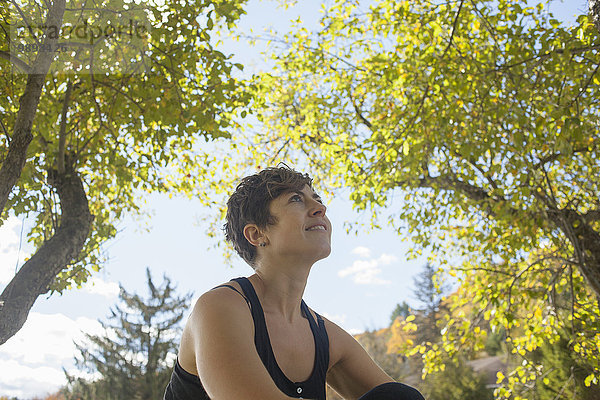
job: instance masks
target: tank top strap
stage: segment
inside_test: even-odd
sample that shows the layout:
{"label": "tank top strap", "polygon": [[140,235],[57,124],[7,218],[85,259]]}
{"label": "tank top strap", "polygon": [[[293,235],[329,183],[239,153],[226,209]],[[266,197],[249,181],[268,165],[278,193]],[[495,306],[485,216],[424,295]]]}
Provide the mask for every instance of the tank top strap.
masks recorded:
{"label": "tank top strap", "polygon": [[246,302],[249,308],[251,308],[251,305],[247,297],[236,288],[234,286],[227,284],[223,284],[210,289],[213,290],[214,290],[218,288],[225,287],[233,290],[239,294]]}
{"label": "tank top strap", "polygon": [[272,371],[276,364],[274,355],[271,348],[263,310],[257,295],[250,281],[244,277],[231,279],[240,285],[244,293],[250,304],[250,307],[255,329],[254,340],[256,349],[260,357],[268,371]]}
{"label": "tank top strap", "polygon": [[315,342],[315,361],[316,361],[314,373],[315,374],[325,380],[329,364],[329,341],[323,319],[319,314],[315,312],[317,319],[316,323],[311,312],[306,303],[302,299],[301,307],[304,314],[308,320]]}

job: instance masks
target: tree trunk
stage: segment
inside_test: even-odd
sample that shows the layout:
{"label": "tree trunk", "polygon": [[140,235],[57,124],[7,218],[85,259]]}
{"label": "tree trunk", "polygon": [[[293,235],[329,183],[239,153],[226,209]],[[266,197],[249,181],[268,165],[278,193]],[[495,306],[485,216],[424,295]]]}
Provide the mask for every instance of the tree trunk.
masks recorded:
{"label": "tree trunk", "polygon": [[48,181],[56,190],[60,199],[61,209],[60,225],[53,236],[25,263],[0,296],[0,345],[4,343],[17,332],[21,329],[27,318],[29,312],[38,296],[46,292],[58,273],[62,270],[78,256],[89,233],[93,218],[89,210],[87,198],[81,179],[71,165],[67,165],[65,173],[59,174],[55,171],[49,171]]}
{"label": "tree trunk", "polygon": [[[33,137],[32,126],[47,73],[53,60],[55,53],[50,51],[39,51],[33,65],[30,70],[24,92],[19,100],[20,104],[13,131],[7,155],[0,169],[0,216],[1,216],[8,200],[9,195],[17,181],[25,164],[27,149]],[[50,8],[46,22],[48,31],[53,27],[61,27],[65,9],[65,0],[55,0]],[[58,38],[46,33],[43,48],[55,49]]]}
{"label": "tree trunk", "polygon": [[600,0],[588,0],[589,10],[589,15],[591,19],[591,20],[595,25],[596,29],[600,32]]}
{"label": "tree trunk", "polygon": [[548,214],[550,218],[564,233],[573,245],[578,263],[578,268],[595,294],[597,299],[600,301],[600,234],[589,225],[582,215],[571,209],[564,209],[562,210],[548,210]]}

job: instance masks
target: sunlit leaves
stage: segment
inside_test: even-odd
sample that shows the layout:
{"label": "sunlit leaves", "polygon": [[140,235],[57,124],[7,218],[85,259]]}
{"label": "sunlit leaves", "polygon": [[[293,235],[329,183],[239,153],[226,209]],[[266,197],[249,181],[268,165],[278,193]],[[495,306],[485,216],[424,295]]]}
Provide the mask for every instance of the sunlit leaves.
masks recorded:
{"label": "sunlit leaves", "polygon": [[[392,222],[401,235],[415,242],[414,254],[427,248],[445,270],[460,280],[460,290],[451,300],[456,314],[449,317],[441,344],[415,344],[411,351],[422,354],[427,370],[436,370],[443,355],[481,348],[486,324],[507,330],[514,355],[526,359],[544,342],[554,342],[562,328],[577,332],[570,344],[591,365],[598,366],[598,339],[592,332],[598,328],[598,303],[578,270],[577,243],[561,221],[551,212],[568,208],[581,216],[600,209],[598,179],[600,175],[598,85],[600,36],[585,16],[580,16],[574,26],[568,27],[556,20],[545,3],[514,0],[436,2],[383,0],[369,3],[337,1],[326,8],[316,33],[299,26],[274,45],[272,52],[278,69],[257,79],[255,100],[257,117],[262,124],[259,145],[247,151],[260,164],[287,159],[283,156],[302,154],[321,179],[335,187],[348,188],[356,209],[376,212],[384,208],[392,211]],[[507,374],[508,390],[543,375],[543,367],[531,361]],[[597,232],[600,228],[597,218],[586,221]],[[467,301],[477,312],[466,313]]]}
{"label": "sunlit leaves", "polygon": [[[54,72],[48,76],[33,125],[34,140],[29,147],[27,163],[7,205],[16,215],[27,214],[36,218],[36,223],[29,235],[30,240],[37,248],[53,234],[60,221],[60,205],[54,191],[46,182],[47,171],[57,166],[60,115],[68,82],[74,86],[67,114],[66,151],[67,159],[82,177],[94,219],[93,228],[80,257],[59,275],[52,289],[59,291],[84,282],[93,270],[98,269],[105,258],[102,244],[117,234],[116,223],[127,213],[143,213],[143,193],[158,191],[196,195],[203,190],[203,181],[212,159],[199,149],[201,145],[218,138],[226,138],[237,125],[231,118],[249,99],[249,94],[239,89],[239,83],[232,75],[233,70],[244,68],[239,64],[235,65],[215,47],[210,35],[216,30],[231,27],[243,12],[243,1],[218,0],[212,1],[165,1],[136,4],[119,0],[107,0],[88,7],[83,14],[83,2],[74,0],[67,3],[72,17],[78,9],[83,15],[95,10],[99,16],[143,6],[151,25],[148,38],[142,47],[117,69],[102,70],[98,64],[115,62],[100,51],[95,60],[97,68],[90,73]],[[19,101],[27,76],[12,73],[10,62],[0,62],[2,95],[0,102],[2,116],[0,162],[19,106]],[[33,2],[23,6],[25,16],[40,10],[42,15],[47,12],[42,3]],[[71,54],[73,58],[85,59],[87,49],[74,47]],[[7,35],[14,20],[3,19],[3,35]],[[91,19],[90,24],[102,22]]]}

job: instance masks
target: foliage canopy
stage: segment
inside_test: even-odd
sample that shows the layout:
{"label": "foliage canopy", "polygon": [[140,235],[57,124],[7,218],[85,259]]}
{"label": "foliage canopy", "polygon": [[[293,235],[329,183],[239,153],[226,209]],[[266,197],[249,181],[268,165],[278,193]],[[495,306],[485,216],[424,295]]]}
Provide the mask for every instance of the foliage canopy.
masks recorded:
{"label": "foliage canopy", "polygon": [[[22,326],[33,303],[40,294],[82,284],[93,271],[99,269],[104,257],[100,245],[117,234],[116,223],[126,213],[139,213],[143,192],[191,193],[210,168],[208,155],[198,149],[200,145],[219,137],[227,137],[234,125],[231,114],[248,101],[248,95],[238,91],[238,82],[233,75],[242,67],[214,47],[211,35],[220,29],[231,28],[242,13],[243,0],[137,2],[118,0],[105,0],[92,4],[79,0],[56,0],[52,2],[5,2],[1,4],[0,97],[1,128],[0,143],[0,211],[3,220],[11,214],[36,218],[28,237],[37,250],[5,288],[0,298],[0,343],[4,342]],[[135,11],[143,21],[146,34],[136,46],[125,37],[78,38],[52,35],[52,27],[106,28],[111,26],[110,16]],[[18,52],[18,26],[31,33],[30,53]],[[57,57],[53,51],[63,49]]]}
{"label": "foliage canopy", "polygon": [[[505,329],[511,350],[525,361],[513,371],[495,395],[509,398],[513,389],[543,375],[545,368],[529,356],[543,342],[556,342],[563,328],[571,332],[569,348],[594,367],[585,384],[597,384],[600,371],[600,312],[597,305],[600,294],[600,171],[598,94],[600,85],[600,35],[586,15],[579,16],[574,26],[565,26],[548,11],[548,2],[464,0],[446,2],[378,0],[365,7],[358,1],[336,1],[324,10],[319,31],[309,31],[299,23],[281,39],[273,38],[276,70],[256,78],[255,108],[261,131],[251,147],[236,147],[255,166],[293,159],[305,160],[332,189],[349,188],[356,209],[372,211],[374,227],[379,224],[382,210],[392,213],[388,220],[402,236],[414,241],[414,255],[426,248],[443,271],[457,278],[460,289],[449,301],[454,313],[444,321],[442,344],[422,344],[411,351],[423,353],[426,371],[436,372],[446,355],[454,356],[467,349],[476,350],[484,347],[487,330]],[[470,313],[464,311],[465,303],[471,303]]]}

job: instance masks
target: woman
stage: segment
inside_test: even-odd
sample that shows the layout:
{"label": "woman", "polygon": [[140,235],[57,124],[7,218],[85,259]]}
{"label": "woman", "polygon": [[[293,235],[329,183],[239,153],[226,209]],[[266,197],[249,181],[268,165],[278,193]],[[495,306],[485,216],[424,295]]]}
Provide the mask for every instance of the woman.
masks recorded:
{"label": "woman", "polygon": [[243,179],[228,201],[227,221],[224,227],[227,239],[238,253],[256,271],[251,277],[234,279],[203,294],[196,303],[184,329],[176,365],[165,394],[165,400],[238,400],[242,399],[277,400],[296,398],[325,400],[326,382],[346,399],[375,400],[397,399],[401,400],[424,399],[415,389],[393,381],[369,356],[355,339],[338,326],[308,308],[302,299],[310,269],[315,262],[328,256],[331,250],[331,225],[320,197],[313,191],[311,177],[283,166],[267,169]]}

